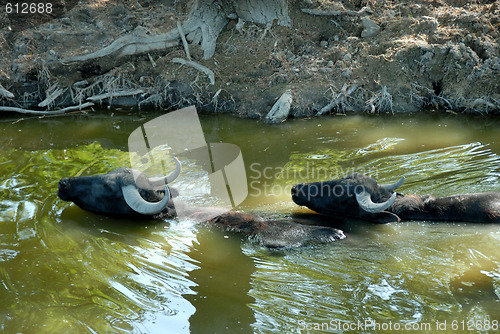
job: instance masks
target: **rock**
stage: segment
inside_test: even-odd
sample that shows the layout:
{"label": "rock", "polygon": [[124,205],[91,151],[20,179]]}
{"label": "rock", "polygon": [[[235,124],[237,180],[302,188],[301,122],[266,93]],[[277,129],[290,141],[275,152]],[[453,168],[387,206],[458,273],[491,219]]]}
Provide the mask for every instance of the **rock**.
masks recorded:
{"label": "rock", "polygon": [[346,79],[350,77],[352,73],[351,69],[348,68],[346,69],[342,72],[341,76]]}
{"label": "rock", "polygon": [[278,100],[273,106],[269,113],[265,116],[265,121],[269,123],[280,123],[285,121],[288,117],[293,99],[290,91],[286,91]]}
{"label": "rock", "polygon": [[59,20],[65,25],[70,26],[72,25],[72,23],[69,17],[64,17]]}
{"label": "rock", "polygon": [[57,60],[58,58],[58,56],[56,52],[52,49],[48,51],[48,53],[51,60]]}
{"label": "rock", "polygon": [[27,54],[27,47],[25,41],[21,40],[16,40],[15,44],[14,45],[13,50],[16,55],[25,54]]}
{"label": "rock", "polygon": [[374,37],[379,33],[380,29],[380,28],[376,23],[376,22],[366,17],[365,16],[362,20],[363,30],[361,33],[361,37],[365,38],[369,38]]}

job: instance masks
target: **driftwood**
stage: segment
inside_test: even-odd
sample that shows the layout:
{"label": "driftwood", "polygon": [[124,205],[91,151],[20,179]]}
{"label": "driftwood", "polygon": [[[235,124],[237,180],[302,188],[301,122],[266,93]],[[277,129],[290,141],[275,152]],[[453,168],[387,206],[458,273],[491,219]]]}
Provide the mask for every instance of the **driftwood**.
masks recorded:
{"label": "driftwood", "polygon": [[204,73],[208,76],[211,85],[215,84],[215,76],[213,72],[208,68],[207,67],[197,63],[193,61],[186,60],[181,58],[173,58],[172,61],[174,63],[178,63],[182,65],[186,65],[194,68]]}
{"label": "driftwood", "polygon": [[7,111],[33,115],[40,116],[53,115],[62,114],[73,111],[81,110],[90,107],[94,105],[94,103],[90,102],[85,103],[80,105],[67,107],[62,109],[50,111],[46,111],[32,110],[15,107],[0,106],[0,111]]}
{"label": "driftwood", "polygon": [[292,95],[290,91],[286,91],[277,101],[273,106],[269,113],[265,116],[265,121],[271,123],[280,123],[285,121],[288,117],[291,106],[293,99]]}

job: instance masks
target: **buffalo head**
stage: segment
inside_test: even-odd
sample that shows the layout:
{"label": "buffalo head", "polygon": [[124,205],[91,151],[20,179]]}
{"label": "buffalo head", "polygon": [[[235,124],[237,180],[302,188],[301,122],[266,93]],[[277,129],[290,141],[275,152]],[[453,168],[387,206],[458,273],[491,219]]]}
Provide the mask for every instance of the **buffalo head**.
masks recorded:
{"label": "buffalo head", "polygon": [[395,202],[397,194],[394,191],[402,185],[405,179],[404,177],[394,184],[384,185],[380,185],[371,177],[358,173],[354,173],[338,180],[319,182],[297,184],[293,186],[291,191],[293,200],[296,204],[305,206],[319,213],[334,216],[346,216],[379,222],[384,222],[397,221],[400,219],[395,215],[386,211]]}
{"label": "buffalo head", "polygon": [[171,196],[170,190],[167,184],[173,181],[179,176],[181,169],[181,165],[178,159],[174,157],[176,165],[176,169],[169,175],[164,177],[148,178],[143,174],[136,170],[128,168],[118,168],[106,174],[87,176],[83,176],[64,178],[60,180],[59,185],[58,196],[63,200],[73,202],[82,209],[98,213],[112,215],[154,215],[159,213],[166,208]]}

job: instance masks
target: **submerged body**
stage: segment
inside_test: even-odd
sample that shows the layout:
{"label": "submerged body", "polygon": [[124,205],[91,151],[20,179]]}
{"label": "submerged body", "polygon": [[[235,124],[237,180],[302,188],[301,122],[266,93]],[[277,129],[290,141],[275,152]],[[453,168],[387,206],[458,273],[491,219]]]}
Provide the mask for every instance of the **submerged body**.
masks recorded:
{"label": "submerged body", "polygon": [[175,200],[175,206],[170,196],[175,197],[176,190],[165,185],[179,175],[180,169],[180,162],[178,168],[174,174],[161,179],[149,179],[138,172],[128,168],[119,168],[106,174],[66,178],[60,179],[58,195],[62,200],[73,202],[82,209],[104,215],[150,218],[158,219],[167,218],[178,218],[177,210],[182,210],[182,216],[206,224],[249,236],[256,236],[265,247],[296,247],[315,242],[325,243],[345,238],[343,232],[335,228],[300,224],[292,221],[267,220],[255,215],[217,208],[191,207],[181,201]]}
{"label": "submerged body", "polygon": [[[292,198],[296,204],[305,206],[319,213],[330,216],[343,216],[356,218],[379,223],[396,222],[402,219],[409,220],[455,221],[485,223],[500,223],[500,192],[471,193],[444,197],[435,197],[431,195],[404,195],[393,192],[403,183],[404,178],[391,185],[380,185],[371,177],[361,174],[355,173],[338,180],[297,184],[292,189]],[[359,195],[362,191],[369,194],[369,200],[375,203],[375,209],[366,208],[365,204]]]}
{"label": "submerged body", "polygon": [[403,219],[418,220],[453,221],[473,222],[482,223],[500,223],[500,192],[486,192],[484,193],[476,193],[456,195],[444,197],[435,197],[431,195],[406,195],[408,196],[398,195],[395,202],[389,209],[389,210]]}

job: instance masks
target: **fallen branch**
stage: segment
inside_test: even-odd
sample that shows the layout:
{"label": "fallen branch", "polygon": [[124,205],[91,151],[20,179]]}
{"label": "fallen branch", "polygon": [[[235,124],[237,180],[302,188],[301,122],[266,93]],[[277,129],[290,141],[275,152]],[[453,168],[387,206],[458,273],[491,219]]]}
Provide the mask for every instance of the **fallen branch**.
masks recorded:
{"label": "fallen branch", "polygon": [[194,68],[204,73],[208,76],[211,85],[215,85],[215,76],[213,72],[208,68],[207,67],[197,63],[193,61],[186,60],[181,58],[173,58],[172,61],[174,63],[178,63],[182,65],[186,65]]}
{"label": "fallen branch", "polygon": [[156,63],[150,54],[148,52],[148,57],[150,61],[153,68],[156,68],[157,64]]}
{"label": "fallen branch", "polygon": [[32,110],[15,107],[0,106],[0,111],[6,111],[35,115],[40,116],[61,114],[90,107],[94,105],[94,103],[90,102],[88,102],[81,105],[67,107],[59,110],[47,111]]}
{"label": "fallen branch", "polygon": [[145,92],[144,89],[135,89],[137,90],[133,90],[119,91],[106,93],[93,96],[87,98],[86,100],[95,102],[105,100],[103,99],[111,98],[127,96],[131,96],[141,94]]}

